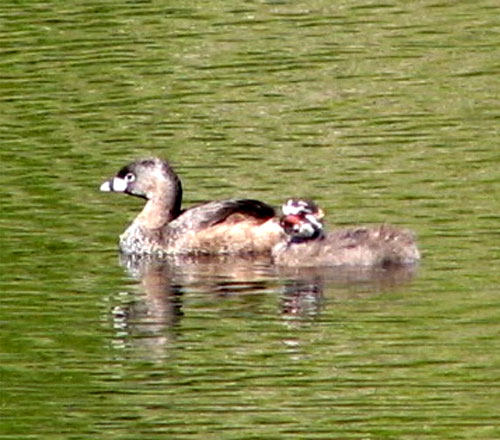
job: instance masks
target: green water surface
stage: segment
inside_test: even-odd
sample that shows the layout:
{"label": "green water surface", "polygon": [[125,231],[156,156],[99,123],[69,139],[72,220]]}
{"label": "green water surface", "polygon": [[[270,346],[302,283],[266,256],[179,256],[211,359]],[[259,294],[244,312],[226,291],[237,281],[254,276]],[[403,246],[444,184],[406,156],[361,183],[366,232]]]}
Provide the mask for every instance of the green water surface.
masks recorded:
{"label": "green water surface", "polygon": [[[500,8],[495,0],[470,2],[321,0],[304,2],[270,1],[5,1],[0,4],[0,195],[2,202],[0,218],[0,439],[104,439],[492,439],[500,437],[500,360],[499,237]],[[278,271],[264,261],[231,261],[124,267],[117,255],[116,238],[140,209],[142,201],[97,191],[101,182],[134,158],[155,154],[169,159],[183,179],[186,205],[206,200],[236,196],[258,198],[278,206],[289,196],[311,196],[325,209],[329,225],[388,222],[416,230],[423,255],[422,264],[414,271],[375,273],[364,271]]]}

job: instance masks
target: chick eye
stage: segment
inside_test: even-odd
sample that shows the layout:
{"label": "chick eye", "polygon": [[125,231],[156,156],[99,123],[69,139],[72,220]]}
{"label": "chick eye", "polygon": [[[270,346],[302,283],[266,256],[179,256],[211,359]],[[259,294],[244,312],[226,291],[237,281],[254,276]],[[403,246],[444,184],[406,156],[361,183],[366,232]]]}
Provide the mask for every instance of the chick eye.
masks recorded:
{"label": "chick eye", "polygon": [[125,180],[130,183],[134,181],[136,177],[135,176],[133,173],[129,173],[125,176]]}

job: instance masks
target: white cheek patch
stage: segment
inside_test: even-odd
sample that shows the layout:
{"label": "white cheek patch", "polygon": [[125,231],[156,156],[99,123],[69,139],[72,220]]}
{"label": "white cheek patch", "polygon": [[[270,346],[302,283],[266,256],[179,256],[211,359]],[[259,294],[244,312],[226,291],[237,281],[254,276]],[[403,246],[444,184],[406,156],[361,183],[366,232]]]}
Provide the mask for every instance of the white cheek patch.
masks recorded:
{"label": "white cheek patch", "polygon": [[112,191],[117,192],[124,192],[127,188],[128,182],[124,179],[116,177],[112,179],[111,187]]}
{"label": "white cheek patch", "polygon": [[282,207],[282,211],[285,216],[290,215],[297,215],[303,212],[306,205],[304,202],[300,201],[288,200]]}
{"label": "white cheek patch", "polygon": [[286,204],[282,206],[282,211],[283,215],[287,216],[292,215],[296,215],[298,212],[298,210],[294,207]]}
{"label": "white cheek patch", "polygon": [[314,235],[315,233],[315,228],[309,223],[304,223],[299,226],[299,231],[300,236],[305,237],[310,237]]}
{"label": "white cheek patch", "polygon": [[315,228],[319,229],[323,229],[323,224],[319,221],[317,219],[314,215],[310,214],[308,214],[307,213],[306,218]]}

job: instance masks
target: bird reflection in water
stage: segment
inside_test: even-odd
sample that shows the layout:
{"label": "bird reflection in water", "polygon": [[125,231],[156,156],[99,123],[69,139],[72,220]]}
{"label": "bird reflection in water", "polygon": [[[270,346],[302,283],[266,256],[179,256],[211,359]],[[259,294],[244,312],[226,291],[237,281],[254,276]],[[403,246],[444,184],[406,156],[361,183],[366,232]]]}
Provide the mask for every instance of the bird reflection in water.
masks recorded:
{"label": "bird reflection in water", "polygon": [[190,292],[203,292],[215,298],[242,297],[249,294],[259,299],[255,313],[261,313],[260,303],[269,297],[269,292],[276,291],[278,299],[278,312],[288,325],[299,325],[317,320],[326,304],[325,291],[326,285],[328,302],[346,300],[348,295],[360,295],[360,290],[353,291],[345,286],[365,286],[363,295],[371,295],[388,290],[409,282],[417,271],[417,266],[372,267],[286,268],[273,266],[269,258],[214,256],[197,257],[175,256],[159,261],[151,258],[127,256],[122,255],[119,260],[130,276],[139,282],[139,293],[127,294],[113,307],[112,316],[115,333],[114,343],[118,347],[144,353],[147,357],[162,358],[176,337],[183,314],[183,296]]}
{"label": "bird reflection in water", "polygon": [[183,291],[181,287],[172,282],[172,272],[170,266],[159,261],[140,259],[126,258],[120,255],[120,262],[131,277],[140,282],[138,292],[121,292],[118,298],[118,303],[112,307],[112,319],[115,332],[114,343],[115,347],[123,349],[130,348],[143,352],[146,357],[161,358],[164,354],[164,348],[169,345],[173,337],[172,332],[182,315],[182,297]]}
{"label": "bird reflection in water", "polygon": [[[339,301],[350,299],[354,296],[371,296],[375,294],[393,289],[410,282],[417,272],[417,265],[394,265],[383,267],[341,266],[335,267],[278,268],[275,275],[284,282],[284,288],[281,297],[281,312],[284,317],[295,323],[313,320],[319,316],[324,308],[326,300],[330,301]],[[329,295],[325,299],[325,288]]]}
{"label": "bird reflection in water", "polygon": [[240,297],[244,295],[256,295],[269,290],[270,282],[273,278],[269,257],[250,258],[229,256],[171,256],[160,260],[150,257],[141,257],[120,255],[120,263],[131,277],[139,282],[135,292],[123,294],[118,305],[113,306],[112,313],[113,324],[115,331],[115,346],[122,348],[139,348],[150,356],[163,356],[162,350],[175,340],[179,329],[178,325],[183,315],[183,298],[186,293],[195,292],[208,294],[215,298]]}

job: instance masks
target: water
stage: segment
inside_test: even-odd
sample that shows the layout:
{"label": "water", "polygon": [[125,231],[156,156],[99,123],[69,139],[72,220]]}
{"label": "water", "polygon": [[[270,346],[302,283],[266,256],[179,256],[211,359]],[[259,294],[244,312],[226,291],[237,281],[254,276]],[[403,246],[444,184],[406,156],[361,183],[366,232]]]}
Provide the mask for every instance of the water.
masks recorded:
{"label": "water", "polygon": [[[1,217],[0,398],[0,438],[178,438],[189,439],[276,438],[428,439],[432,438],[499,438],[499,308],[497,275],[499,264],[498,90],[499,18],[497,2],[326,2],[166,2],[4,2],[0,5],[2,53],[0,60]],[[325,209],[330,226],[388,221],[417,231],[424,258],[416,272],[323,271],[279,271],[266,261],[176,262],[139,267],[118,261],[116,238],[140,208],[140,200],[97,192],[99,184],[131,159],[151,154],[168,157],[183,179],[186,205],[205,200],[236,196],[257,198],[278,205],[290,195],[311,196]]]}

